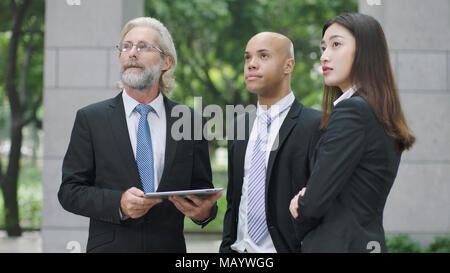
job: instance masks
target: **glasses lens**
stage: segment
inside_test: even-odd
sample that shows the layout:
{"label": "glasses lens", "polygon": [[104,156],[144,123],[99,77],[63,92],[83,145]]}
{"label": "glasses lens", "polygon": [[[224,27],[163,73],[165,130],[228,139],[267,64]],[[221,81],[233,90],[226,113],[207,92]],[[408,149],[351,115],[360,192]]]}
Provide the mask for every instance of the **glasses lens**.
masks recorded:
{"label": "glasses lens", "polygon": [[139,42],[136,46],[138,51],[144,50],[142,51],[144,51],[148,49],[149,47],[149,45],[143,42]]}
{"label": "glasses lens", "polygon": [[120,49],[123,52],[129,51],[132,47],[132,44],[128,42],[123,42],[122,44],[121,42]]}

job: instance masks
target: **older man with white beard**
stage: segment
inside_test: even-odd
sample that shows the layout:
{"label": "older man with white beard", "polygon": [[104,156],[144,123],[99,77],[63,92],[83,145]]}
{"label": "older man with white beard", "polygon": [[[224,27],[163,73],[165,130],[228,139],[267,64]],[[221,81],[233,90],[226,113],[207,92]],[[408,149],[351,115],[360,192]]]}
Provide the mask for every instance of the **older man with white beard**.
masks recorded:
{"label": "older man with white beard", "polygon": [[222,193],[215,194],[204,200],[191,194],[186,199],[179,197],[170,197],[169,200],[157,198],[145,198],[144,194],[149,192],[209,188],[213,187],[207,141],[203,138],[199,140],[194,139],[195,131],[203,128],[194,128],[194,120],[198,114],[189,109],[191,114],[192,134],[190,139],[177,140],[170,134],[172,126],[176,120],[171,114],[173,107],[187,107],[169,100],[167,96],[175,87],[174,72],[177,62],[175,47],[170,34],[164,25],[156,19],[148,17],[141,17],[129,21],[123,29],[119,45],[122,92],[114,98],[81,108],[77,113],[68,149],[65,156],[62,171],[62,182],[58,195],[61,205],[70,212],[90,218],[89,236],[87,246],[87,252],[186,252],[186,247],[183,232],[184,215],[203,227],[216,217],[217,209],[216,201]]}

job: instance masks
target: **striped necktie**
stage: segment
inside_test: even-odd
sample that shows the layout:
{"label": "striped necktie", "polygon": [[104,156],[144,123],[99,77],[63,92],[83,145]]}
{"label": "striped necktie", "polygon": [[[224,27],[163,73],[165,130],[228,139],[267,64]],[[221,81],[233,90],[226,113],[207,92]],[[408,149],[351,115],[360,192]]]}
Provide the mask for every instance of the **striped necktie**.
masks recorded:
{"label": "striped necktie", "polygon": [[265,213],[265,191],[266,169],[266,163],[265,165],[267,147],[268,133],[268,129],[271,122],[269,111],[266,111],[265,113],[257,117],[257,137],[253,147],[250,166],[250,171],[248,185],[248,199],[247,203],[248,225],[248,233],[251,239],[257,244],[262,238],[264,238],[268,231]]}

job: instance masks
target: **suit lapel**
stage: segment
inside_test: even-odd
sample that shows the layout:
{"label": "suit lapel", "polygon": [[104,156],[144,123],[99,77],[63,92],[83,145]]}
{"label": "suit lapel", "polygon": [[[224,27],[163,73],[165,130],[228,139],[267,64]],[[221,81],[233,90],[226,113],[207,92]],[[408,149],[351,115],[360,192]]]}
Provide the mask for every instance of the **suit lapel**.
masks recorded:
{"label": "suit lapel", "polygon": [[301,113],[303,106],[295,99],[287,115],[280,128],[279,132],[277,136],[278,140],[278,148],[270,153],[269,159],[267,167],[266,180],[266,195],[267,197],[268,188],[273,167],[276,158],[280,149],[290,133],[297,123],[297,119],[298,119]]}
{"label": "suit lapel", "polygon": [[109,120],[112,134],[116,140],[117,146],[122,156],[121,160],[123,161],[127,169],[130,173],[131,181],[130,186],[134,186],[138,188],[143,189],[140,180],[137,165],[134,156],[129,136],[124,107],[122,97],[122,92],[113,99],[109,106]]}
{"label": "suit lapel", "polygon": [[166,112],[166,145],[165,152],[164,167],[160,183],[157,189],[161,189],[164,187],[161,187],[167,179],[167,176],[170,172],[170,168],[173,164],[175,158],[177,147],[178,142],[174,140],[171,134],[171,130],[172,126],[177,119],[177,117],[171,117],[172,108],[174,107],[175,103],[171,101],[164,96],[164,104]]}

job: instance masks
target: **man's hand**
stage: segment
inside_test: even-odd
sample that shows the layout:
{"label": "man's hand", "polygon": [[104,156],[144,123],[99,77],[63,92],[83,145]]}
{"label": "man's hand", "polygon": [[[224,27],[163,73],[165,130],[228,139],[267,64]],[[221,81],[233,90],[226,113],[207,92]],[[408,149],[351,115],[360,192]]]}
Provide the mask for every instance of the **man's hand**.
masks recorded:
{"label": "man's hand", "polygon": [[137,188],[133,187],[122,194],[120,204],[120,208],[123,213],[133,219],[141,217],[147,213],[153,206],[163,201],[161,198],[144,198],[144,192]]}
{"label": "man's hand", "polygon": [[210,196],[206,199],[203,199],[194,195],[187,195],[187,198],[193,202],[191,202],[182,197],[178,196],[170,196],[169,199],[175,206],[181,212],[186,216],[196,221],[200,221],[200,222],[205,220],[210,216],[210,212],[212,207],[215,203],[221,196],[223,192],[219,192]]}
{"label": "man's hand", "polygon": [[292,216],[296,219],[297,219],[299,215],[298,212],[298,200],[299,196],[303,197],[304,196],[306,191],[306,187],[304,187],[291,201],[289,209],[291,213]]}

